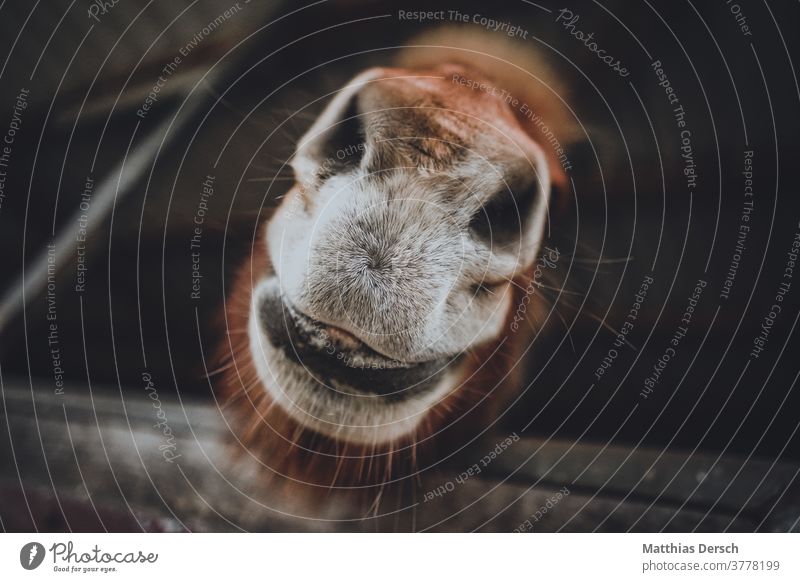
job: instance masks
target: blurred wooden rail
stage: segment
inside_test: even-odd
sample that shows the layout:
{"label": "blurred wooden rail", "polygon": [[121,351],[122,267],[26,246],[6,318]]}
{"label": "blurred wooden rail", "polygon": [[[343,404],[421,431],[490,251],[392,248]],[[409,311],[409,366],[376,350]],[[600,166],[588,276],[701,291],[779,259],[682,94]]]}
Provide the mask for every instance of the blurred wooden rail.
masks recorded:
{"label": "blurred wooden rail", "polygon": [[[173,464],[165,461],[160,449],[165,443],[152,402],[141,389],[121,393],[117,389],[68,386],[63,397],[54,396],[50,387],[3,384],[0,436],[0,518],[6,531],[35,529],[77,530],[236,531],[380,531],[433,529],[439,531],[512,531],[546,505],[549,498],[566,485],[570,492],[536,522],[531,519],[534,531],[623,531],[754,530],[763,519],[762,529],[787,530],[800,514],[786,490],[800,470],[796,464],[760,459],[722,458],[706,453],[691,456],[681,453],[567,442],[523,437],[498,456],[478,475],[458,484],[452,480],[506,436],[491,437],[440,471],[426,472],[418,486],[417,508],[372,519],[333,496],[313,511],[258,486],[256,463],[231,459],[225,445],[226,427],[213,402],[162,400],[161,404],[175,437],[174,451],[181,456]],[[423,501],[424,493],[452,481],[453,490],[427,503]]]}

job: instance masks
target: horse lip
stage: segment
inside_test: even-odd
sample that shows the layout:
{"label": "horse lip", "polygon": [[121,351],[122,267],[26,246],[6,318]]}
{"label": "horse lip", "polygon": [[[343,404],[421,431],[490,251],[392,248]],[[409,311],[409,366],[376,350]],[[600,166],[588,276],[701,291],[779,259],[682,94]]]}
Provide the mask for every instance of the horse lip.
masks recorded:
{"label": "horse lip", "polygon": [[256,310],[259,326],[271,344],[291,360],[307,369],[318,385],[360,395],[377,396],[390,401],[404,400],[428,391],[437,385],[458,358],[440,358],[417,362],[404,362],[387,357],[350,334],[336,331],[331,335],[322,332],[329,326],[305,315],[288,303],[282,293],[274,287],[259,294]]}
{"label": "horse lip", "polygon": [[342,359],[345,366],[356,369],[365,368],[392,369],[411,368],[423,365],[430,362],[407,362],[393,358],[375,349],[353,333],[333,325],[325,323],[306,314],[284,300],[282,302],[291,317],[296,328],[309,342],[312,346],[347,354],[351,354],[352,358]]}

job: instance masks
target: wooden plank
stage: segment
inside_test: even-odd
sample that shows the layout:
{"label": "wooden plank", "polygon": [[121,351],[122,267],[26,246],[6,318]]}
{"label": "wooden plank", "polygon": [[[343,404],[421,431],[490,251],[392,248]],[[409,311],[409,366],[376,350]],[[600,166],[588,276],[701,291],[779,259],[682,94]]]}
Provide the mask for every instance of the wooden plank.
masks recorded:
{"label": "wooden plank", "polygon": [[[157,401],[174,435],[173,463],[164,459],[164,433],[156,426],[158,409],[142,388],[95,388],[90,396],[87,387],[68,386],[63,396],[55,396],[50,388],[3,387],[2,431],[0,516],[8,529],[30,529],[31,518],[24,506],[27,498],[39,527],[99,529],[97,525],[119,529],[218,531],[391,531],[423,530],[442,531],[511,531],[518,529],[537,531],[622,531],[751,530],[755,523],[747,516],[734,519],[729,509],[718,508],[708,513],[695,505],[679,508],[680,488],[674,483],[666,487],[670,494],[652,504],[643,495],[661,490],[681,456],[675,452],[659,462],[635,497],[624,501],[627,484],[637,477],[656,452],[637,450],[624,465],[625,449],[607,448],[574,484],[575,471],[600,451],[588,444],[575,447],[559,462],[571,444],[522,438],[496,458],[487,470],[460,483],[454,480],[464,470],[463,457],[441,470],[424,474],[412,498],[382,500],[375,515],[367,503],[354,504],[345,497],[333,494],[317,507],[309,507],[263,485],[260,466],[252,458],[234,458],[226,439],[227,427],[213,402],[164,399]],[[453,490],[426,502],[425,493],[451,481]],[[597,491],[612,470],[629,464],[636,469],[619,470],[604,490]],[[469,455],[473,460],[494,446],[490,438]],[[707,466],[708,457],[697,457],[686,463],[690,467]],[[503,480],[534,451],[538,451],[512,478]],[[552,499],[565,484],[571,492],[553,504]],[[741,461],[725,459],[717,464],[727,471]],[[781,465],[777,474],[787,476],[792,467]],[[741,493],[724,498],[732,504]],[[717,489],[698,489],[709,496]],[[686,486],[682,470],[677,481]],[[542,475],[548,480],[533,486]]]}

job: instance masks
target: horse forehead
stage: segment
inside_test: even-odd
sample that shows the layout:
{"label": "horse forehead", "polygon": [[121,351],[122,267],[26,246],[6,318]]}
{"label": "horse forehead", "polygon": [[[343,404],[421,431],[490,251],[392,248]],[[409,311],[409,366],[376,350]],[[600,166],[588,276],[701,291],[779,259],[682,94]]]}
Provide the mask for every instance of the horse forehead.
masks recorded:
{"label": "horse forehead", "polygon": [[359,99],[365,111],[372,113],[374,130],[381,135],[387,134],[406,139],[429,140],[428,149],[442,148],[457,149],[475,147],[487,141],[487,133],[506,132],[514,125],[513,117],[501,101],[483,92],[470,91],[452,82],[449,78],[433,75],[401,75],[404,71],[398,70],[393,73],[400,76],[381,79],[363,88],[360,92]]}
{"label": "horse forehead", "polygon": [[[450,77],[443,75],[438,71],[429,71],[417,72],[395,69],[390,75],[364,87],[360,93],[362,103],[370,109],[377,109],[388,107],[450,111],[469,117],[488,120],[510,117],[510,113],[501,100],[486,92],[470,90],[452,81]],[[443,111],[432,112],[428,114],[438,117]]]}
{"label": "horse forehead", "polygon": [[366,147],[364,169],[368,174],[374,174],[382,178],[400,175],[411,179],[410,186],[430,192],[461,192],[502,182],[513,162],[523,156],[516,145],[499,134],[491,135],[491,130],[483,121],[454,110],[433,109],[428,106],[415,106],[381,111],[368,116],[366,131]]}
{"label": "horse forehead", "polygon": [[408,192],[423,199],[461,202],[473,196],[499,189],[526,157],[520,143],[519,129],[509,111],[499,100],[487,94],[468,90],[452,82],[450,78],[425,75],[413,75],[382,79],[361,90],[361,104],[365,111],[365,133],[367,149],[363,169],[369,174],[375,174],[380,182],[400,174],[406,181],[390,191],[395,196]]}

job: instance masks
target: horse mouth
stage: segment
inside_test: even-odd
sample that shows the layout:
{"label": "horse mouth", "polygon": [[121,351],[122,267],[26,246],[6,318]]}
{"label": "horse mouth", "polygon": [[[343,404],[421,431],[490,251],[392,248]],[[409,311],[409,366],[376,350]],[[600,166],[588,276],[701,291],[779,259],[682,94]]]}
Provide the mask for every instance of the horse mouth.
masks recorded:
{"label": "horse mouth", "polygon": [[404,399],[428,390],[437,384],[453,362],[453,358],[442,358],[419,362],[406,362],[392,358],[373,349],[352,333],[319,321],[301,312],[286,302],[278,292],[267,292],[260,297],[257,312],[260,326],[271,344],[282,351],[289,360],[303,367],[317,383],[327,388],[353,395],[378,396],[391,399]]}

